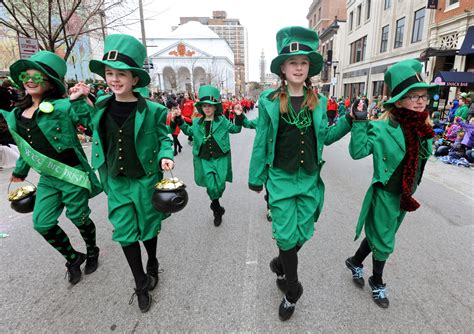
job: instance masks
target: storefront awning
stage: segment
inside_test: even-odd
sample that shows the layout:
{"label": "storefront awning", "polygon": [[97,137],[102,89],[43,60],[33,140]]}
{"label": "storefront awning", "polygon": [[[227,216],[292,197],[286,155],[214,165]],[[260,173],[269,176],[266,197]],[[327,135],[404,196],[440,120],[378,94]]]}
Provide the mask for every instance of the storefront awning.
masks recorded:
{"label": "storefront awning", "polygon": [[457,55],[459,50],[455,49],[447,49],[430,47],[426,49],[422,52],[421,53],[419,58],[423,61],[426,60],[431,57],[440,56],[455,56]]}
{"label": "storefront awning", "polygon": [[468,72],[458,72],[444,71],[440,71],[434,76],[433,83],[443,86],[462,87],[466,87],[474,84],[474,73]]}
{"label": "storefront awning", "polygon": [[470,26],[472,27],[469,27],[465,37],[464,41],[460,50],[459,49],[459,54],[461,55],[465,55],[474,54],[474,26]]}

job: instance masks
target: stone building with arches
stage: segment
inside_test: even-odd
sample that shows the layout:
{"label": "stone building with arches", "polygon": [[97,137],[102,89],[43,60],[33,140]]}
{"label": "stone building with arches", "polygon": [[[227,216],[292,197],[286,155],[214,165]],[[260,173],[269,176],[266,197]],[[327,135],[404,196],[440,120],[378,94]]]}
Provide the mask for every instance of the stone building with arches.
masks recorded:
{"label": "stone building with arches", "polygon": [[177,29],[165,36],[157,38],[147,38],[149,61],[153,65],[149,72],[152,79],[152,85],[161,91],[172,92],[197,92],[201,85],[211,84],[219,88],[222,94],[235,94],[234,54],[226,41],[206,26],[196,21],[191,21],[178,27]]}

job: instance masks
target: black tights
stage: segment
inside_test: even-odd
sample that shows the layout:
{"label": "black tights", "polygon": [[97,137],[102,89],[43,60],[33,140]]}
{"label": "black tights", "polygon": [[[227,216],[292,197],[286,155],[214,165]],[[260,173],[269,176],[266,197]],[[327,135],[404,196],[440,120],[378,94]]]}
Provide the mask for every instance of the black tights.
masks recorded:
{"label": "black tights", "polygon": [[[356,252],[352,259],[353,263],[357,266],[362,266],[362,263],[365,259],[371,252],[370,247],[366,238],[364,238],[359,248]],[[386,261],[379,261],[372,257],[373,265],[373,282],[380,285],[384,283],[382,279],[384,267]]]}
{"label": "black tights", "polygon": [[289,250],[285,251],[280,249],[279,252],[278,262],[277,265],[280,266],[285,274],[285,276],[288,288],[287,297],[289,301],[293,301],[296,299],[298,292],[298,275],[297,271],[298,267],[298,259],[297,252],[303,247],[298,245],[293,248]]}
{"label": "black tights", "polygon": [[[139,242],[135,242],[130,245],[123,247],[122,248],[135,280],[137,290],[145,287],[147,283],[147,276],[143,268],[140,245]],[[157,238],[156,236],[153,238],[143,242],[148,255],[148,265],[152,264],[157,263],[156,254],[157,242]]]}

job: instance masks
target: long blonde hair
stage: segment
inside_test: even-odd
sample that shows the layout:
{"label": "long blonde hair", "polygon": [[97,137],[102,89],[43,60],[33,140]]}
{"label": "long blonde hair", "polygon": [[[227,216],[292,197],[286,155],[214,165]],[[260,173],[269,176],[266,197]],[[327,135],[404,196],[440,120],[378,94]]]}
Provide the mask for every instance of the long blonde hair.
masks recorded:
{"label": "long blonde hair", "polygon": [[[274,100],[278,97],[280,101],[280,113],[288,113],[288,97],[286,85],[286,79],[284,74],[280,74],[281,84],[277,92],[273,94],[272,100]],[[301,107],[301,108],[308,107],[309,110],[313,110],[317,105],[319,101],[317,96],[312,88],[312,83],[310,77],[307,77],[305,81],[306,91],[306,96]]]}

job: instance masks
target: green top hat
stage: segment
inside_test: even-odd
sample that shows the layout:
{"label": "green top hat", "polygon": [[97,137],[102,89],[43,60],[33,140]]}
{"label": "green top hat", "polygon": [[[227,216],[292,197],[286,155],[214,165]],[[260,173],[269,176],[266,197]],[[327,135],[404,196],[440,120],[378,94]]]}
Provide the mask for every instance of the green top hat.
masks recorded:
{"label": "green top hat", "polygon": [[46,75],[51,83],[55,85],[60,94],[65,94],[66,90],[64,83],[64,77],[67,71],[66,63],[63,58],[49,51],[40,51],[32,56],[28,59],[22,59],[17,61],[10,66],[10,74],[12,79],[18,86],[23,88],[23,83],[20,79],[20,74],[29,69],[35,69]]}
{"label": "green top hat", "polygon": [[422,69],[422,65],[417,59],[408,59],[397,63],[392,66],[385,72],[384,79],[385,84],[387,84],[392,96],[390,99],[383,104],[383,108],[392,108],[394,103],[402,98],[410,89],[427,89],[429,94],[433,95],[438,92],[439,86],[426,83],[423,81],[420,75]]}
{"label": "green top hat", "polygon": [[310,61],[309,73],[309,77],[316,75],[321,71],[323,63],[323,57],[316,51],[319,45],[319,39],[317,33],[313,30],[297,26],[293,26],[291,27],[286,27],[278,31],[276,36],[278,55],[275,59],[273,59],[270,67],[271,72],[280,76],[281,72],[280,66],[284,63],[285,60],[293,56],[300,55],[304,55],[308,57]]}
{"label": "green top hat", "polygon": [[104,53],[102,60],[91,60],[89,66],[90,70],[104,78],[105,78],[105,66],[118,70],[130,70],[139,80],[135,87],[146,87],[150,82],[150,78],[147,72],[142,68],[146,57],[146,49],[140,41],[130,35],[120,34],[115,34],[111,35],[108,35],[105,40]]}
{"label": "green top hat", "polygon": [[222,113],[222,105],[220,101],[220,94],[219,90],[215,87],[211,85],[204,85],[199,88],[199,101],[195,103],[195,106],[199,112],[199,113],[204,114],[202,110],[202,104],[211,104],[216,106],[216,114],[218,115]]}

